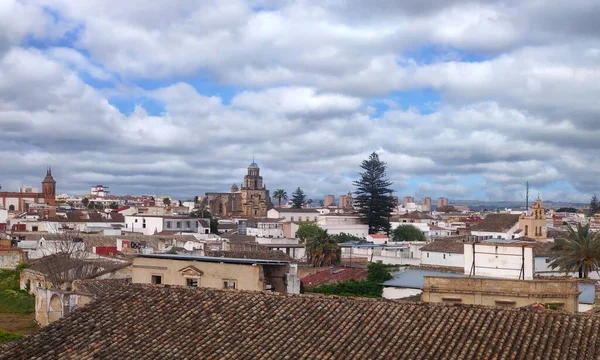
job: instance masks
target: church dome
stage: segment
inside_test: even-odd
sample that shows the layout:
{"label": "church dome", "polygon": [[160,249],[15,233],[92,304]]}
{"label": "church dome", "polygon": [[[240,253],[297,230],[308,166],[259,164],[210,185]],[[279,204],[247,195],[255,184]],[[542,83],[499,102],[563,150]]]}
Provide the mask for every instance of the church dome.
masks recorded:
{"label": "church dome", "polygon": [[248,169],[259,169],[258,165],[253,161],[248,167]]}

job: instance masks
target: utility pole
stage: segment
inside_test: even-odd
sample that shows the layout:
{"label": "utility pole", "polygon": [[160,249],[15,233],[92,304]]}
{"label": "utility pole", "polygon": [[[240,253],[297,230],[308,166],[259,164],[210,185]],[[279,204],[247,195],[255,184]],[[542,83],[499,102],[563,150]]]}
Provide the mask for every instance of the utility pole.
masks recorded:
{"label": "utility pole", "polygon": [[529,207],[529,181],[526,181],[525,186],[526,184],[526,211],[528,211]]}

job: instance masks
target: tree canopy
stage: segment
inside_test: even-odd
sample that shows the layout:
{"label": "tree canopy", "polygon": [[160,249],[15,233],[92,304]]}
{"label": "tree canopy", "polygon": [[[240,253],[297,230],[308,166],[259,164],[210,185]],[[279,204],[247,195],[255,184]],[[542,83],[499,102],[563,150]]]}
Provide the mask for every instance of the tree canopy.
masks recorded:
{"label": "tree canopy", "polygon": [[292,193],[292,207],[295,208],[302,208],[303,204],[305,203],[306,197],[306,196],[303,190],[299,187]]}
{"label": "tree canopy", "polygon": [[588,278],[590,272],[598,271],[600,263],[600,233],[590,231],[590,224],[584,225],[577,224],[575,229],[571,225],[567,225],[567,234],[554,239],[556,244],[553,248],[556,252],[549,265],[553,269],[558,269],[562,272],[568,273],[573,272],[578,272],[580,278]]}
{"label": "tree canopy", "polygon": [[167,197],[166,196],[163,200],[163,204],[167,206],[169,206],[171,204],[171,200]]}
{"label": "tree canopy", "polygon": [[282,207],[281,206],[282,199],[283,200],[287,201],[288,199],[287,192],[283,189],[276,189],[273,194],[273,198],[276,198],[278,201],[278,207]]}
{"label": "tree canopy", "polygon": [[394,200],[391,195],[393,191],[390,187],[393,183],[386,178],[386,164],[380,160],[377,154],[374,151],[367,160],[364,160],[360,166],[364,171],[360,174],[360,179],[354,182],[356,189],[355,194],[357,195],[355,201],[357,206],[357,210],[361,217],[369,225],[369,233],[373,234],[382,231],[388,232],[390,227],[389,217],[390,217],[394,207]]}
{"label": "tree canopy", "polygon": [[340,264],[341,258],[341,251],[336,241],[326,231],[314,223],[308,223],[304,224],[301,224],[297,232],[297,236],[301,243],[305,244],[307,259],[310,264],[314,266],[327,266]]}
{"label": "tree canopy", "polygon": [[414,226],[410,225],[401,225],[393,230],[392,235],[392,241],[426,241],[427,239],[423,232]]}
{"label": "tree canopy", "polygon": [[358,237],[354,235],[348,234],[342,232],[342,233],[330,236],[338,243],[353,242],[366,242],[366,239]]}
{"label": "tree canopy", "polygon": [[597,213],[600,212],[600,204],[596,195],[597,194],[594,194],[591,199],[589,209],[589,215],[592,216]]}

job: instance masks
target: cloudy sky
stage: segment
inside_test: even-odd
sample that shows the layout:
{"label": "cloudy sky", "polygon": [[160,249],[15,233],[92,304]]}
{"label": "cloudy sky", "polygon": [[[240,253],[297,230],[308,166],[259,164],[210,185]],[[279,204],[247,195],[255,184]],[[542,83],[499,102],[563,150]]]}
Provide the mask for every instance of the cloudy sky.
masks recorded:
{"label": "cloudy sky", "polygon": [[0,0],[0,180],[3,190],[13,190],[22,184],[37,185],[51,164],[60,192],[86,193],[91,185],[105,184],[116,194],[160,192],[184,199],[207,191],[226,190],[235,182],[240,183],[254,155],[269,189],[302,187],[314,199],[328,193],[339,195],[350,191],[361,161],[375,150],[386,163],[397,196],[446,196],[452,199],[524,199],[524,181],[530,180],[533,194],[548,200],[588,201],[593,192],[600,192],[600,4],[599,0],[462,1],[458,0],[248,0],[175,0],[165,1],[129,0]]}

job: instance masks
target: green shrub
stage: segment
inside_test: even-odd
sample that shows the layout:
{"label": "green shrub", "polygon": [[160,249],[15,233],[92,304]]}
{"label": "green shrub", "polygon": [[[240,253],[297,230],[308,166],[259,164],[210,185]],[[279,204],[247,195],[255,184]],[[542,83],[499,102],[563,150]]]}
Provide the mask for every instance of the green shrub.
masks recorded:
{"label": "green shrub", "polygon": [[327,284],[305,289],[308,293],[318,293],[332,295],[366,297],[382,297],[383,287],[376,283],[366,280],[360,281],[352,279],[332,284]]}
{"label": "green shrub", "polygon": [[0,329],[0,342],[6,342],[16,340],[21,338],[25,335],[17,334],[5,331]]}

